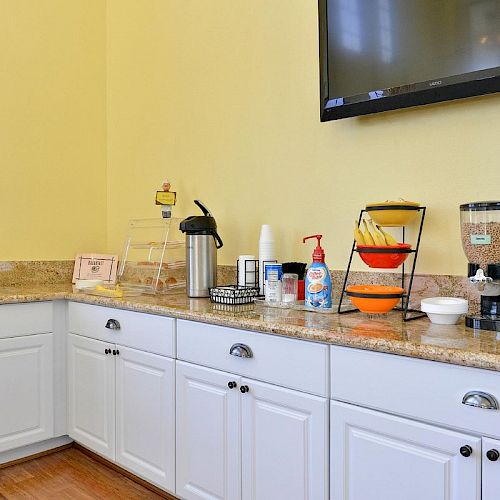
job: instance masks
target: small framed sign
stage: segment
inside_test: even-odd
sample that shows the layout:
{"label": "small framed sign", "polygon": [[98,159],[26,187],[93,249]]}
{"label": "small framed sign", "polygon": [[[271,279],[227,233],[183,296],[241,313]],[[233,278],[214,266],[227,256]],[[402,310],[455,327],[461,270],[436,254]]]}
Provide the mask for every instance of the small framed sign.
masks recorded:
{"label": "small framed sign", "polygon": [[78,279],[98,279],[102,280],[107,284],[115,284],[117,275],[118,257],[117,255],[99,254],[76,254],[72,284]]}
{"label": "small framed sign", "polygon": [[164,191],[158,191],[157,190],[155,199],[156,205],[175,205],[176,203],[176,192]]}

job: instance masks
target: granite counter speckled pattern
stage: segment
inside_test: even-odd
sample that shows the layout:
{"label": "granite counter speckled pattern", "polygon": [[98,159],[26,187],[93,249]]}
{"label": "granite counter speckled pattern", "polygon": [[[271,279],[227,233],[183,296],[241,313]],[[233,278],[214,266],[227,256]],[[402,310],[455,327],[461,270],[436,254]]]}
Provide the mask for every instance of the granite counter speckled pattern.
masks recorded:
{"label": "granite counter speckled pattern", "polygon": [[82,293],[73,293],[70,285],[57,283],[49,285],[0,287],[0,304],[65,299],[80,302],[161,315],[242,329],[257,331],[290,337],[425,359],[460,365],[500,371],[500,333],[466,329],[463,323],[451,326],[433,325],[425,318],[403,323],[400,313],[392,312],[382,317],[369,317],[361,312],[343,315],[333,314],[323,314],[251,305],[231,307],[213,304],[207,299],[189,299],[183,294],[160,296],[145,296],[116,299],[93,296]]}
{"label": "granite counter speckled pattern", "polygon": [[74,265],[74,261],[64,260],[66,261],[0,261],[0,287],[27,286],[36,286],[41,283],[46,284],[67,284],[71,282]]}

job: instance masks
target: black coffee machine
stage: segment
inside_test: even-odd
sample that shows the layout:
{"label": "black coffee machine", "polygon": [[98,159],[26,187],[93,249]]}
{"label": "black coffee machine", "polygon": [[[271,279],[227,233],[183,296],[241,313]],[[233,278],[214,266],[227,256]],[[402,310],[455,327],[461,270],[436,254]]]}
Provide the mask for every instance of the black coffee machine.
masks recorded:
{"label": "black coffee machine", "polygon": [[460,205],[462,243],[464,251],[469,261],[468,272],[469,280],[477,285],[481,298],[481,307],[480,314],[476,316],[468,315],[466,319],[466,327],[489,330],[500,332],[500,201],[484,201],[482,202],[474,202]]}

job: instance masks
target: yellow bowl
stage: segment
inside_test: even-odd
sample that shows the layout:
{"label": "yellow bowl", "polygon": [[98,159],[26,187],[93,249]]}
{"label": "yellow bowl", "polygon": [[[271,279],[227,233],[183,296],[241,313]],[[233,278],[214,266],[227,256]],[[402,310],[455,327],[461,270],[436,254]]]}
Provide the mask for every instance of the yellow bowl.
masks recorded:
{"label": "yellow bowl", "polygon": [[366,211],[375,223],[381,226],[388,227],[398,227],[405,226],[412,222],[418,215],[420,204],[416,202],[412,202],[401,200],[397,201],[390,201],[366,204]]}

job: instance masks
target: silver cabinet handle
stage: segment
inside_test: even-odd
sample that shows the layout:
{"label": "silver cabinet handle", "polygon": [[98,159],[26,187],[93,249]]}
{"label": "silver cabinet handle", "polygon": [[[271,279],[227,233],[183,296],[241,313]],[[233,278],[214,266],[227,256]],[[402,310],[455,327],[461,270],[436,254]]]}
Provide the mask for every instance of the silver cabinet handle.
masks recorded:
{"label": "silver cabinet handle", "polygon": [[105,328],[113,330],[120,330],[121,327],[120,324],[117,320],[113,319],[108,319],[108,320],[106,323]]}
{"label": "silver cabinet handle", "polygon": [[495,397],[490,394],[484,392],[478,391],[470,391],[465,394],[462,400],[463,404],[484,409],[494,410],[498,410],[499,406],[497,401]]}
{"label": "silver cabinet handle", "polygon": [[246,358],[251,358],[253,357],[253,353],[250,347],[244,344],[238,343],[232,345],[230,349],[229,354],[237,357]]}

